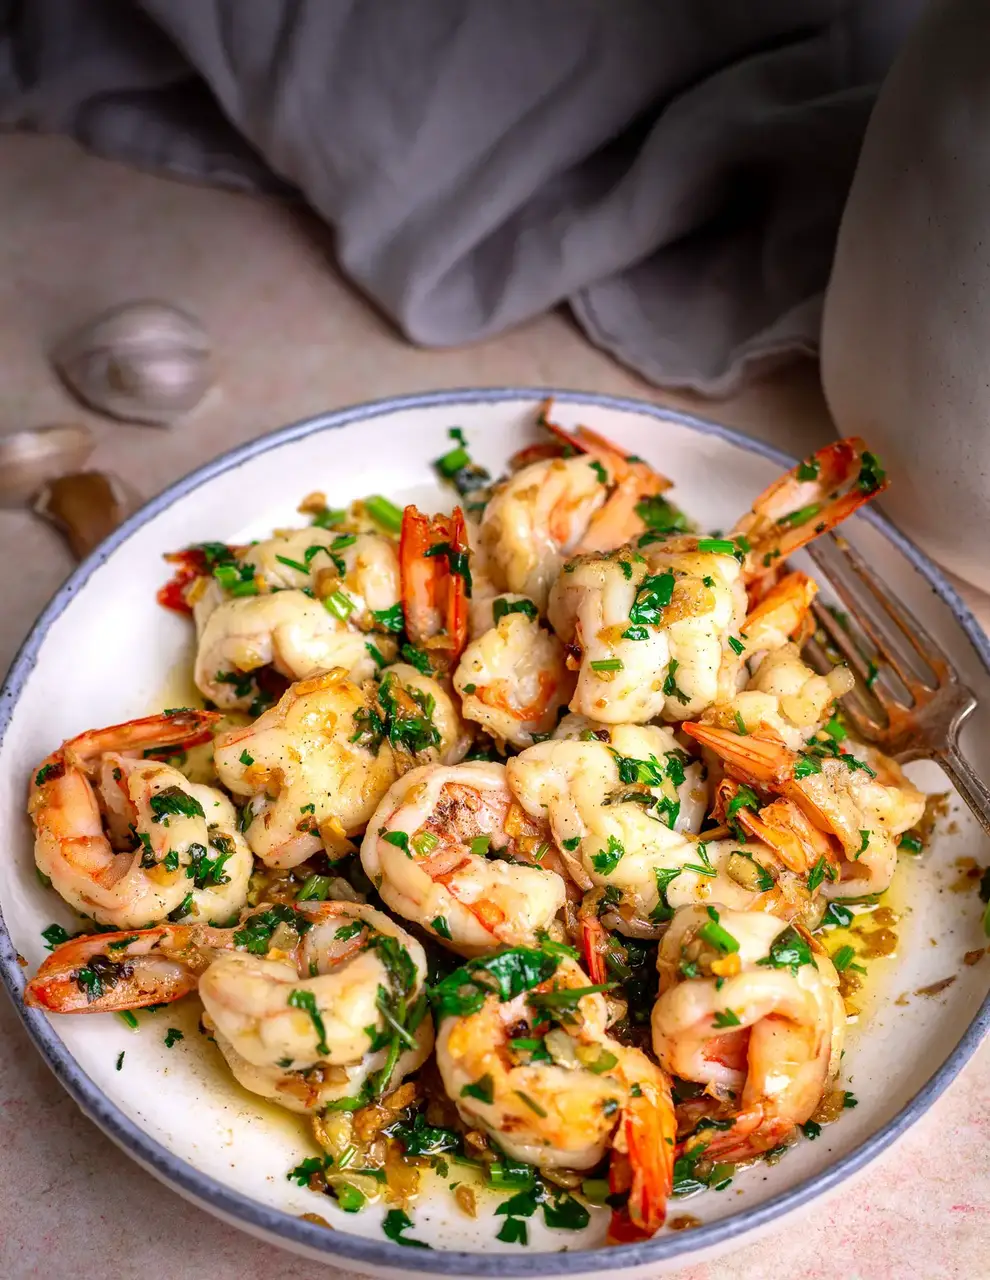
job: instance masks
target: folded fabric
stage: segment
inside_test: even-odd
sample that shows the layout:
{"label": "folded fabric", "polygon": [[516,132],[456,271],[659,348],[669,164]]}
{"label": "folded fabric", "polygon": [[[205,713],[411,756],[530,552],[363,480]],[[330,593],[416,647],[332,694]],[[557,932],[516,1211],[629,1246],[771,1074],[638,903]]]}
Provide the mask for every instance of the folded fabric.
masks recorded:
{"label": "folded fabric", "polygon": [[745,375],[817,344],[820,307],[840,215],[876,85],[921,0],[345,0],[0,0],[0,125],[67,132],[97,152],[189,178],[299,195],[335,229],[339,264],[417,343],[439,347],[478,340],[567,300],[591,339],[656,383],[728,394]]}

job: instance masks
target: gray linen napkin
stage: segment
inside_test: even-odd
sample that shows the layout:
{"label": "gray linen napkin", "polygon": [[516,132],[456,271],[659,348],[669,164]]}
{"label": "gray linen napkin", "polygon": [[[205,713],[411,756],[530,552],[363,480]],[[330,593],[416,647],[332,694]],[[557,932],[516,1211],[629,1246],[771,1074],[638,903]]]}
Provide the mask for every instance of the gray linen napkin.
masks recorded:
{"label": "gray linen napkin", "polygon": [[912,0],[0,0],[0,125],[69,133],[96,152],[190,178],[299,195],[334,228],[340,266],[419,344],[442,347],[481,339],[566,300],[593,341],[658,384],[726,395],[746,376],[817,344],[820,309],[838,222],[877,83],[921,3]]}

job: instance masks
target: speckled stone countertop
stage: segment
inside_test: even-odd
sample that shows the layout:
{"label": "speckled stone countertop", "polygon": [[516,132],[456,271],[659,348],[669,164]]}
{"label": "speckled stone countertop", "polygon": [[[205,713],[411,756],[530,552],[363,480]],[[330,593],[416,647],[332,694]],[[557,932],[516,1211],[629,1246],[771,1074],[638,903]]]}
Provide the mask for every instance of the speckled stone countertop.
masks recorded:
{"label": "speckled stone countertop", "polygon": [[[71,419],[89,421],[100,441],[91,465],[117,472],[148,496],[208,458],[279,425],[333,407],[401,392],[466,385],[545,384],[646,397],[697,409],[801,455],[829,436],[830,428],[813,365],[797,366],[727,402],[710,405],[661,394],[588,345],[565,315],[552,314],[490,342],[438,353],[412,348],[332,270],[329,233],[303,214],[265,201],[168,182],[85,156],[63,140],[4,136],[0,146],[0,432]],[[0,1277],[62,1278],[86,1272],[108,1278],[323,1280],[335,1271],[262,1244],[185,1203],[130,1162],[76,1108],[35,1053],[5,997],[0,1001]],[[680,1280],[759,1280],[800,1276],[807,1280],[971,1280],[990,1275],[990,1045],[985,1045],[959,1080],[905,1138],[854,1182],[772,1234],[715,1261],[679,1271]],[[110,424],[78,410],[49,370],[46,353],[63,332],[111,303],[152,295],[185,304],[201,316],[218,345],[221,385],[190,421],[170,431]],[[55,533],[25,513],[0,511],[0,670],[5,667],[38,612],[73,566]],[[990,627],[990,599],[965,592],[984,625]]]}

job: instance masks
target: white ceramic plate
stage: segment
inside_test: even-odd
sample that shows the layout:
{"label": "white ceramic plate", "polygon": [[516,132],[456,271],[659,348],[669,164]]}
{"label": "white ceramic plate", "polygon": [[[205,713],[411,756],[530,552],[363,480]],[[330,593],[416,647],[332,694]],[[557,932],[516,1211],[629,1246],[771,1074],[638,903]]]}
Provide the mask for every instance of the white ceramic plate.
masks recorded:
{"label": "white ceramic plate", "polygon": [[[255,1100],[232,1084],[215,1051],[198,1033],[195,999],[142,1019],[136,1034],[111,1015],[52,1020],[21,1005],[25,970],[32,973],[45,956],[41,930],[54,921],[71,926],[71,916],[35,876],[24,802],[30,770],[67,736],[175,704],[177,687],[167,677],[192,656],[189,625],[155,605],[155,589],[168,575],[160,556],[170,549],[217,538],[239,542],[296,521],[295,504],[312,489],[323,489],[334,506],[373,492],[433,509],[450,505],[451,495],[436,485],[429,463],[449,447],[448,427],[463,426],[476,459],[498,474],[510,453],[535,437],[535,406],[547,391],[507,389],[441,393],[364,405],[293,425],[224,456],[171,487],[125,524],[71,577],[42,615],[13,666],[0,698],[0,829],[5,855],[0,861],[0,959],[6,984],[38,1049],[82,1109],[133,1158],[197,1204],[275,1243],[372,1272],[518,1276],[591,1273],[649,1266],[654,1274],[727,1245],[811,1201],[863,1167],[920,1116],[962,1067],[990,1023],[986,965],[964,966],[963,954],[983,944],[976,893],[950,892],[959,855],[987,861],[984,837],[957,799],[924,859],[904,858],[892,902],[901,915],[899,957],[875,962],[861,1026],[851,1033],[842,1075],[860,1103],[814,1142],[803,1141],[774,1168],[761,1166],[738,1177],[728,1190],[674,1203],[670,1214],[691,1213],[702,1225],[606,1252],[590,1248],[604,1231],[604,1212],[582,1236],[531,1226],[529,1248],[495,1240],[501,1219],[464,1217],[445,1193],[415,1207],[413,1236],[434,1245],[434,1251],[399,1247],[380,1235],[380,1213],[342,1214],[326,1199],[287,1181],[286,1170],[314,1151],[301,1121]],[[568,426],[583,420],[643,456],[676,480],[678,501],[706,528],[726,528],[790,459],[724,428],[640,402],[560,392],[557,415]],[[964,744],[979,773],[990,777],[990,645],[942,575],[885,521],[872,512],[852,520],[846,532],[949,653],[980,700]],[[926,789],[945,790],[942,774],[924,764],[911,775]],[[937,997],[915,996],[918,989],[951,975],[955,981]],[[337,1228],[332,1232],[300,1219],[302,1212],[320,1213]],[[184,1031],[184,1041],[166,1049],[163,1032],[172,1025]]]}

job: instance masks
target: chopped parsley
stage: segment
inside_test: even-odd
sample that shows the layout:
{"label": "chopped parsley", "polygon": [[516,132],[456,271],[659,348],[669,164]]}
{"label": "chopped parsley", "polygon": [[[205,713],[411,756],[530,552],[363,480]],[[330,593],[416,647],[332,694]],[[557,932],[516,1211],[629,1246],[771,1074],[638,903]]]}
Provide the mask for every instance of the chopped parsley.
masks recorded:
{"label": "chopped parsley", "polygon": [[461,1091],[461,1097],[473,1098],[491,1106],[494,1099],[494,1083],[490,1074],[486,1073],[476,1081],[464,1086]]}
{"label": "chopped parsley", "polygon": [[493,620],[496,625],[506,616],[519,613],[531,619],[535,619],[539,616],[536,607],[530,599],[522,599],[515,601],[510,601],[502,597],[497,597],[493,603]]}
{"label": "chopped parsley", "polygon": [[857,480],[857,486],[864,494],[872,494],[881,488],[886,480],[886,474],[877,456],[868,451],[864,451],[861,460],[861,468]]}
{"label": "chopped parsley", "polygon": [[809,893],[814,893],[827,874],[830,881],[835,879],[835,871],[823,853],[817,860],[808,876],[807,884]]}
{"label": "chopped parsley", "polygon": [[[646,527],[654,533],[667,534],[677,532],[686,532],[688,528],[686,515],[659,494],[642,500],[636,504],[635,511]],[[656,541],[651,536],[650,541]]]}
{"label": "chopped parsley", "polygon": [[812,481],[818,478],[820,470],[820,463],[816,457],[812,457],[802,461],[796,469],[796,478],[803,482]]}
{"label": "chopped parsley", "polygon": [[408,1247],[425,1248],[432,1247],[424,1242],[409,1238],[404,1233],[413,1228],[413,1223],[406,1211],[399,1209],[391,1209],[386,1214],[382,1223],[383,1234],[392,1241]]}
{"label": "chopped parsley", "polygon": [[482,1007],[487,996],[494,993],[503,1003],[547,981],[557,969],[558,958],[544,949],[513,947],[490,956],[476,957],[444,978],[429,990],[430,999],[439,1020],[446,1016],[466,1016],[477,1012]]}
{"label": "chopped parsley", "polygon": [[164,1037],[164,1043],[167,1048],[171,1048],[178,1042],[184,1039],[184,1035],[182,1031],[173,1027],[168,1028]]}
{"label": "chopped parsley", "polygon": [[798,759],[793,768],[793,777],[799,779],[822,773],[822,765],[820,759],[812,755],[806,754],[799,754]]}
{"label": "chopped parsley", "polygon": [[328,1056],[330,1051],[326,1041],[326,1034],[324,1021],[317,1007],[314,994],[310,991],[296,989],[291,992],[287,1002],[290,1007],[301,1010],[308,1014],[317,1036],[316,1052],[323,1057]]}
{"label": "chopped parsley", "polygon": [[285,904],[276,904],[249,917],[234,934],[233,939],[236,946],[243,947],[251,953],[264,956],[268,952],[272,936],[279,924],[288,924],[300,934],[307,932],[312,926],[311,921]]}
{"label": "chopped parsley", "polygon": [[671,658],[668,667],[668,671],[663,683],[662,690],[665,697],[674,697],[682,704],[686,704],[691,700],[677,685],[675,677],[680,664],[677,659]]}
{"label": "chopped parsley", "polygon": [[372,616],[379,629],[387,632],[400,633],[404,630],[405,625],[402,604],[397,603],[386,610],[372,611]]}
{"label": "chopped parsley", "polygon": [[667,893],[670,883],[681,874],[682,868],[668,868],[654,867],[654,873],[658,897],[658,902],[650,914],[650,920],[660,923],[670,919],[673,915],[673,909],[668,902]]}
{"label": "chopped parsley", "polygon": [[194,797],[189,795],[176,786],[172,786],[163,789],[150,797],[150,805],[153,821],[161,823],[168,815],[174,815],[205,818],[205,814],[201,805]]}
{"label": "chopped parsley", "polygon": [[766,957],[756,962],[761,967],[788,968],[795,977],[801,965],[813,963],[811,949],[805,938],[790,925],[773,941]]}
{"label": "chopped parsley", "polygon": [[448,923],[444,916],[439,915],[431,921],[431,926],[437,935],[447,940],[451,940],[452,937]]}
{"label": "chopped parsley", "polygon": [[46,940],[46,950],[52,951],[58,946],[68,941],[71,936],[64,928],[55,922],[42,931],[41,936]]}
{"label": "chopped parsley", "polygon": [[912,854],[920,854],[923,850],[923,841],[917,836],[909,832],[902,835],[899,839],[898,844],[898,848]]}
{"label": "chopped parsley", "polygon": [[626,852],[623,845],[614,835],[608,835],[606,849],[593,855],[591,861],[595,870],[603,875],[608,875],[613,872]]}
{"label": "chopped parsley", "polygon": [[727,1009],[717,1011],[714,1013],[712,1025],[717,1029],[723,1029],[741,1026],[741,1021],[738,1016],[733,1010],[726,1008]]}
{"label": "chopped parsley", "polygon": [[673,572],[669,570],[659,575],[647,575],[637,590],[634,602],[629,612],[629,622],[634,625],[659,627],[662,620],[662,612],[671,602],[675,584],[675,578]]}
{"label": "chopped parsley", "polygon": [[736,655],[741,655],[745,650],[745,644],[739,639],[734,636],[729,636],[728,642],[731,648]]}
{"label": "chopped parsley", "polygon": [[597,459],[591,459],[588,464],[594,472],[599,483],[606,486],[609,482],[608,473],[603,465]]}
{"label": "chopped parsley", "polygon": [[697,931],[697,936],[709,945],[722,954],[729,954],[739,951],[739,941],[719,923],[719,913],[714,907],[708,906],[707,911],[709,918]]}

